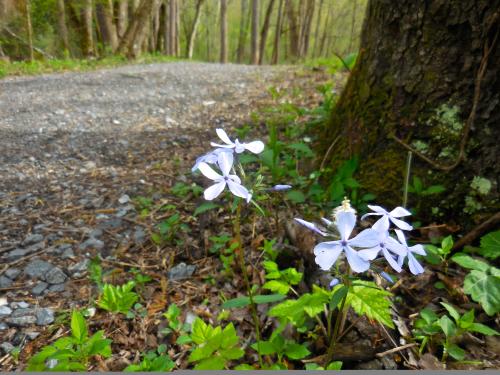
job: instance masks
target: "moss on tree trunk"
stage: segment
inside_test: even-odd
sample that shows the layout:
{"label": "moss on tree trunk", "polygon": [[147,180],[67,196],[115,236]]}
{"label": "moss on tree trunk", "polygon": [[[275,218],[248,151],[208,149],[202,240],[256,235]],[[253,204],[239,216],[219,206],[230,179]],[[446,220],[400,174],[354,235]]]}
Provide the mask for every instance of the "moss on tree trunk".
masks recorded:
{"label": "moss on tree trunk", "polygon": [[[500,39],[493,44],[500,28],[500,0],[477,0],[401,0],[396,2],[387,0],[371,0],[368,5],[357,63],[322,135],[322,147],[324,151],[338,138],[330,163],[334,167],[354,154],[360,155],[360,167],[358,178],[366,190],[377,194],[377,202],[390,206],[401,203],[407,149],[392,137],[396,137],[436,163],[430,163],[417,156],[413,158],[412,174],[420,176],[426,185],[443,184],[447,189],[444,194],[428,196],[420,204],[421,213],[428,220],[455,220],[462,223],[480,221],[499,208],[498,180],[500,175],[499,144],[500,138]],[[474,119],[470,125],[463,158],[456,168],[446,171],[436,166],[452,166],[460,155],[460,146],[470,114],[473,109],[475,87],[481,64],[485,59],[485,46],[490,46]],[[480,194],[470,187],[474,177],[482,177],[492,184],[487,194]],[[415,207],[417,198],[410,195],[409,206]],[[431,214],[433,207],[439,207],[440,213]],[[489,184],[481,179],[483,188]]]}

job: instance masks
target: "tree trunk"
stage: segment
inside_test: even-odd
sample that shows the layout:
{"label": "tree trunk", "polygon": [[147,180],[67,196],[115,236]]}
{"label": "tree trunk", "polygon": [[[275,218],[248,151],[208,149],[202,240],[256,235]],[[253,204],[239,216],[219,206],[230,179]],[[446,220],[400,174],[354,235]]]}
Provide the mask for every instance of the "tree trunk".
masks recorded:
{"label": "tree trunk", "polygon": [[353,45],[355,25],[356,21],[357,5],[357,0],[352,0],[353,2],[353,8],[351,20],[351,28],[350,33],[349,42],[348,53],[353,52]]}
{"label": "tree trunk", "polygon": [[126,31],[128,23],[128,0],[120,0],[118,4],[117,30],[117,31],[119,38],[122,38]]}
{"label": "tree trunk", "polygon": [[[378,203],[392,206],[400,203],[407,152],[411,148],[413,155],[412,175],[420,176],[426,185],[443,184],[447,190],[445,194],[427,196],[420,201],[420,217],[429,224],[440,217],[429,217],[433,206],[446,217],[461,224],[484,220],[490,213],[500,210],[499,196],[500,156],[497,143],[500,138],[500,40],[500,0],[455,0],[430,2],[423,0],[401,0],[397,2],[382,0],[369,0],[361,38],[361,47],[356,65],[323,133],[322,144],[325,151],[334,141],[336,153],[327,158],[333,168],[357,153],[361,161],[357,179],[366,190],[376,194]],[[491,188],[481,194],[471,181],[480,177],[489,180]],[[409,207],[417,206],[417,196],[410,196]]]}
{"label": "tree trunk", "polygon": [[58,23],[58,29],[62,45],[63,48],[65,53],[69,53],[70,55],[70,48],[68,35],[68,31],[66,23],[65,8],[65,1],[63,0],[57,0]]}
{"label": "tree trunk", "polygon": [[332,10],[331,6],[330,8],[329,6],[328,11],[324,25],[322,39],[321,37],[321,42],[318,56],[324,56],[325,46],[326,46],[326,42],[328,35],[329,27],[328,27],[331,16]]}
{"label": "tree trunk", "polygon": [[258,38],[259,20],[259,0],[252,0],[252,14],[251,37],[251,64],[258,64],[259,60]]}
{"label": "tree trunk", "polygon": [[298,21],[297,17],[292,0],[286,0],[286,10],[288,18],[289,30],[288,30],[290,45],[291,55],[295,58],[299,57],[300,30]]}
{"label": "tree trunk", "polygon": [[220,57],[220,63],[228,63],[228,53],[227,48],[228,50],[227,29],[227,0],[220,0]]}
{"label": "tree trunk", "polygon": [[103,44],[111,48],[111,52],[114,52],[118,46],[118,39],[117,34],[116,27],[113,21],[114,18],[113,13],[113,4],[112,0],[108,0],[104,1],[100,0],[101,1],[96,2],[96,11],[97,19],[101,33]]}
{"label": "tree trunk", "polygon": [[176,47],[176,0],[169,0],[169,49],[168,54],[175,57]]}
{"label": "tree trunk", "polygon": [[285,0],[280,0],[278,10],[277,20],[275,34],[273,52],[272,60],[272,64],[276,64],[275,65],[279,63],[280,45],[281,35],[282,31],[283,11],[283,1]]}
{"label": "tree trunk", "polygon": [[242,64],[243,60],[245,51],[246,40],[248,31],[248,22],[245,21],[249,18],[245,16],[248,14],[248,0],[241,0],[240,24],[239,33],[238,43],[237,56],[237,62]]}
{"label": "tree trunk", "polygon": [[321,0],[318,8],[317,15],[316,23],[316,27],[314,35],[314,45],[312,53],[313,58],[317,56],[317,51],[320,35],[321,17],[323,13],[322,12],[323,8],[324,0]]}
{"label": "tree trunk", "polygon": [[310,37],[311,31],[312,21],[314,14],[315,4],[315,0],[308,0],[304,19],[301,36],[300,51],[299,55],[303,58],[306,57],[309,49]]}
{"label": "tree trunk", "polygon": [[93,11],[92,13],[93,5],[93,0],[84,0],[81,17],[83,29],[82,48],[82,52],[85,57],[90,57],[94,56],[93,28]]}
{"label": "tree trunk", "polygon": [[266,11],[264,23],[261,32],[260,48],[259,55],[259,64],[262,65],[263,63],[265,52],[266,42],[270,24],[271,17],[274,6],[275,0],[270,0]]}
{"label": "tree trunk", "polygon": [[196,37],[198,27],[200,20],[201,10],[203,3],[204,0],[197,0],[195,11],[195,14],[191,29],[189,35],[187,46],[187,51],[186,55],[188,59],[192,59],[194,50],[194,45]]}
{"label": "tree trunk", "polygon": [[31,7],[30,0],[25,0],[25,7],[26,25],[28,41],[29,53],[29,60],[32,62],[34,59],[33,38],[33,32],[31,18]]}

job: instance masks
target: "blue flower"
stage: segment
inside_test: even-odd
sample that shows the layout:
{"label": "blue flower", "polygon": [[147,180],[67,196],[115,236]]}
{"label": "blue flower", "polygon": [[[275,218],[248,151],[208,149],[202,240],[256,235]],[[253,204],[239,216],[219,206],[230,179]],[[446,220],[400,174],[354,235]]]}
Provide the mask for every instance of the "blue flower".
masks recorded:
{"label": "blue flower", "polygon": [[382,216],[372,227],[373,229],[381,231],[387,231],[389,228],[391,222],[400,229],[405,230],[411,230],[414,228],[412,226],[402,220],[397,218],[408,216],[412,214],[402,207],[398,207],[389,212],[382,207],[373,205],[367,205],[374,212],[363,215],[361,219],[363,220],[368,216],[377,215]]}
{"label": "blue flower", "polygon": [[210,143],[214,147],[233,149],[237,153],[241,153],[247,150],[255,154],[261,153],[264,149],[264,143],[261,141],[255,141],[247,143],[241,143],[237,138],[234,143],[230,139],[224,130],[219,128],[215,130],[219,137],[225,144],[221,145],[213,142]]}
{"label": "blue flower", "polygon": [[423,273],[424,269],[416,259],[413,253],[425,256],[426,254],[423,246],[419,244],[409,247],[407,244],[405,236],[401,230],[395,230],[397,236],[405,251],[404,255],[398,257],[398,263],[400,267],[403,265],[405,257],[408,256],[408,263],[411,274],[417,275]]}
{"label": "blue flower", "polygon": [[322,236],[327,236],[328,234],[320,229],[316,224],[303,220],[304,219],[295,218],[294,220],[298,223],[307,228]]}
{"label": "blue flower", "polygon": [[333,278],[330,283],[329,285],[331,289],[332,288],[339,284],[340,283],[339,279],[335,278]]}
{"label": "blue flower", "polygon": [[293,187],[290,185],[281,185],[279,184],[274,186],[269,190],[276,191],[283,191],[291,189]]}
{"label": "blue flower", "polygon": [[212,151],[201,156],[197,158],[193,167],[192,168],[192,172],[194,172],[199,169],[199,165],[202,163],[212,164],[216,164],[217,163],[219,154],[223,152],[227,152],[231,153],[234,151],[231,149],[224,148],[220,148]]}
{"label": "blue flower", "polygon": [[373,248],[366,249],[359,251],[359,255],[364,259],[369,260],[373,260],[381,253],[393,269],[398,272],[401,272],[402,269],[400,265],[396,262],[395,255],[402,256],[406,255],[406,250],[400,243],[390,236],[388,231],[376,231],[378,236],[378,243]]}

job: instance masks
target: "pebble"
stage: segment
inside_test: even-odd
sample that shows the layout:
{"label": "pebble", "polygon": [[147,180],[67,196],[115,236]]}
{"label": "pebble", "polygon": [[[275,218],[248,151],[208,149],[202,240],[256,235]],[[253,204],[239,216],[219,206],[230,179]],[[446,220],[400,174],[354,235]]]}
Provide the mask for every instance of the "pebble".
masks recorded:
{"label": "pebble", "polygon": [[5,276],[11,279],[11,280],[15,280],[21,273],[22,272],[20,269],[16,268],[9,268],[9,269],[5,271]]}
{"label": "pebble", "polygon": [[38,278],[45,279],[46,274],[54,267],[52,264],[45,261],[38,259],[34,259],[36,260],[33,260],[25,267],[24,272],[27,275],[33,278]]}
{"label": "pebble", "polygon": [[88,248],[95,248],[93,249],[99,250],[103,248],[104,246],[104,242],[95,238],[92,237],[88,239],[79,246],[80,250],[85,250]]}
{"label": "pebble", "polygon": [[171,268],[168,272],[168,278],[171,280],[178,280],[188,278],[193,274],[197,266],[193,265],[187,265],[183,262]]}
{"label": "pebble", "polygon": [[60,284],[65,282],[67,278],[66,274],[59,268],[57,267],[53,267],[45,276],[45,281],[46,281],[50,284]]}
{"label": "pebble", "polygon": [[77,273],[81,273],[87,271],[90,261],[89,259],[85,259],[81,261],[68,267],[68,271],[71,275],[75,275]]}
{"label": "pebble", "polygon": [[129,202],[130,201],[130,197],[126,194],[124,194],[118,199],[120,200],[118,200],[120,204],[125,204]]}
{"label": "pebble", "polygon": [[42,308],[36,310],[36,324],[41,326],[48,325],[54,322],[54,311],[48,308]]}
{"label": "pebble", "polygon": [[43,281],[39,281],[33,289],[32,287],[31,293],[35,295],[39,295],[41,294],[47,289],[48,285],[47,283]]}
{"label": "pebble", "polygon": [[14,281],[9,278],[4,276],[0,276],[0,288],[6,288],[10,287],[13,283],[13,282]]}
{"label": "pebble", "polygon": [[26,331],[25,334],[30,340],[34,340],[36,338],[40,335],[40,333],[35,331]]}
{"label": "pebble", "polygon": [[12,302],[10,303],[10,307],[14,309],[26,309],[30,306],[27,302],[23,301],[19,301],[21,302]]}
{"label": "pebble", "polygon": [[11,315],[11,314],[13,310],[7,306],[0,306],[0,318],[6,317]]}
{"label": "pebble", "polygon": [[44,236],[40,234],[32,234],[28,236],[27,236],[22,243],[23,246],[26,246],[41,242],[42,241],[44,240]]}
{"label": "pebble", "polygon": [[49,288],[49,292],[57,292],[57,293],[65,291],[65,289],[66,285],[63,283],[59,284],[55,284],[50,286]]}
{"label": "pebble", "polygon": [[61,256],[62,259],[70,259],[75,257],[75,255],[73,249],[70,248],[65,250],[64,251]]}
{"label": "pebble", "polygon": [[37,319],[34,315],[26,315],[22,316],[11,316],[6,319],[5,318],[5,322],[11,325],[18,326],[29,326],[35,323],[36,323]]}
{"label": "pebble", "polygon": [[139,244],[143,244],[146,240],[146,234],[144,230],[140,227],[136,227],[133,237],[135,243],[141,245]]}
{"label": "pebble", "polygon": [[10,343],[8,342],[2,342],[4,343],[0,344],[0,349],[4,352],[2,353],[7,354],[9,353],[16,348]]}
{"label": "pebble", "polygon": [[6,330],[10,327],[8,325],[2,322],[0,322],[0,331]]}

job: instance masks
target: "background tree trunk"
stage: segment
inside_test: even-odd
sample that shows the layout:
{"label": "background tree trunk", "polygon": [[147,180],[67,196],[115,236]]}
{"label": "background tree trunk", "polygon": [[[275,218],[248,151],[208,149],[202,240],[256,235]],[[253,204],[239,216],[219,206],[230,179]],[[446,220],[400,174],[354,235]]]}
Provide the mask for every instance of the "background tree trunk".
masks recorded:
{"label": "background tree trunk", "polygon": [[104,1],[100,0],[101,1],[96,2],[96,11],[97,19],[101,33],[103,43],[111,48],[111,51],[114,52],[118,45],[118,41],[116,27],[114,23],[113,6],[112,0],[108,0]]}
{"label": "background tree trunk", "polygon": [[94,56],[93,26],[93,0],[84,0],[81,17],[82,21],[83,30],[82,47],[82,52],[85,57],[90,57]]}
{"label": "background tree trunk", "polygon": [[288,22],[289,28],[288,27],[289,41],[290,51],[292,56],[296,58],[299,57],[300,30],[300,28],[297,17],[292,0],[286,0],[286,10],[288,18]]}
{"label": "background tree trunk", "polygon": [[33,32],[31,18],[31,7],[30,0],[25,0],[25,8],[26,22],[27,36],[29,52],[29,60],[32,61],[34,60],[33,37]]}
{"label": "background tree trunk", "polygon": [[128,11],[129,7],[128,0],[120,0],[118,4],[117,30],[118,35],[121,39],[122,38],[126,31],[128,23]]}
{"label": "background tree trunk", "polygon": [[275,0],[270,0],[266,11],[264,22],[261,32],[260,44],[259,59],[259,64],[262,65],[264,60],[265,50],[267,37],[269,30],[270,26],[270,22],[274,6]]}
{"label": "background tree trunk", "polygon": [[259,21],[260,9],[259,4],[259,0],[252,0],[252,13],[251,36],[251,64],[258,64],[259,60],[258,37]]}
{"label": "background tree trunk", "polygon": [[[446,195],[428,196],[422,203],[420,214],[430,214],[433,207],[462,223],[470,222],[472,212],[476,221],[484,219],[483,215],[499,210],[500,154],[498,150],[500,111],[500,41],[500,0],[465,1],[461,0],[428,2],[424,0],[401,0],[397,2],[381,0],[370,0],[362,32],[360,53],[356,65],[323,133],[322,144],[324,151],[336,140],[336,153],[328,158],[334,167],[353,155],[360,155],[359,181],[366,190],[376,194],[378,203],[392,205],[401,203],[401,191],[408,145],[419,151],[414,154],[413,175],[420,176],[426,185],[443,184],[447,188]],[[486,178],[493,184],[490,192],[483,196],[472,191],[471,184],[474,175]],[[469,207],[471,199],[482,205],[483,209]],[[457,111],[457,119],[452,117],[454,107]],[[416,203],[410,197],[409,206]]]}
{"label": "background tree trunk", "polygon": [[278,64],[279,62],[280,48],[280,43],[282,30],[283,10],[283,1],[285,0],[280,0],[278,10],[277,21],[276,25],[274,43],[272,60],[272,64]]}
{"label": "background tree trunk", "polygon": [[243,60],[245,51],[246,40],[248,31],[248,16],[247,18],[248,10],[248,0],[241,0],[241,7],[240,20],[239,33],[237,53],[237,62],[242,64]]}
{"label": "background tree trunk", "polygon": [[66,19],[65,2],[64,0],[57,0],[58,23],[58,29],[63,48],[65,53],[68,53],[71,57],[71,54],[68,35],[68,31],[66,23]]}
{"label": "background tree trunk", "polygon": [[228,63],[228,53],[227,48],[228,50],[227,29],[227,0],[220,0],[220,57],[220,63]]}
{"label": "background tree trunk", "polygon": [[187,51],[186,55],[188,59],[192,59],[194,50],[194,45],[196,37],[197,31],[199,25],[202,6],[204,0],[197,0],[195,11],[195,14],[191,29],[189,35],[187,46]]}

